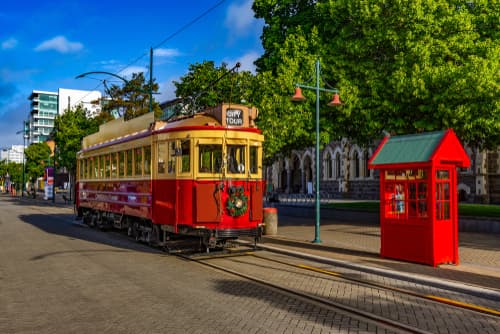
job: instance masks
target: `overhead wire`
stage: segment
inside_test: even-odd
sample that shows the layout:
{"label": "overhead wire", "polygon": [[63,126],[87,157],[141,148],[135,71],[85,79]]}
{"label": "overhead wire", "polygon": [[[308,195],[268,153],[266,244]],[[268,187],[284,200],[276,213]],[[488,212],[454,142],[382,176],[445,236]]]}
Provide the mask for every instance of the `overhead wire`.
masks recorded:
{"label": "overhead wire", "polygon": [[[166,37],[159,43],[152,48],[153,50],[158,48],[187,29],[217,8],[223,4],[227,0],[220,0],[199,15],[194,18],[187,23],[182,26],[174,32]],[[149,54],[145,52],[126,65],[118,71],[116,72],[117,74],[122,72],[128,68],[135,64]],[[98,89],[104,83],[102,82],[93,89],[93,91]],[[91,93],[89,93],[76,102],[76,104],[80,102],[87,96]],[[148,70],[151,71],[151,69]]]}

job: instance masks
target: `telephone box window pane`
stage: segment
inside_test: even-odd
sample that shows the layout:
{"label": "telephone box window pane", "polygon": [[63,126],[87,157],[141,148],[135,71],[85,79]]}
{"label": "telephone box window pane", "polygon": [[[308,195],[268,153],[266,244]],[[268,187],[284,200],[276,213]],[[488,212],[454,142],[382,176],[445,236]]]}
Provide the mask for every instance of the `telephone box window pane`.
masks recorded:
{"label": "telephone box window pane", "polygon": [[448,180],[449,178],[449,171],[447,170],[437,170],[436,173],[436,179],[441,180]]}
{"label": "telephone box window pane", "polygon": [[417,187],[416,183],[409,183],[409,199],[411,200],[415,200],[417,196]]}

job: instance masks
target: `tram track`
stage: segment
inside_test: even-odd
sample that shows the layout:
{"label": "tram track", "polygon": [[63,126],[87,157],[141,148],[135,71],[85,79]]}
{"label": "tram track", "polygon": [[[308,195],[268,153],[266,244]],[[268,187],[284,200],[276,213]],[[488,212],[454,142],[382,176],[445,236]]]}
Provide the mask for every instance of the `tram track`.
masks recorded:
{"label": "tram track", "polygon": [[[342,273],[324,269],[310,265],[290,262],[266,256],[254,251],[244,251],[236,254],[229,254],[222,256],[212,256],[208,254],[198,258],[180,255],[183,257],[214,269],[252,281],[269,288],[275,289],[294,296],[306,302],[310,302],[325,308],[339,310],[355,317],[398,332],[417,333],[424,333],[435,332],[427,328],[421,329],[409,322],[394,320],[399,317],[393,318],[365,309],[354,307],[327,297],[296,288],[291,284],[273,282],[261,275],[245,273],[243,270],[235,269],[222,260],[238,262],[241,267],[247,261],[241,260],[252,258],[260,262],[250,263],[256,268],[264,268],[269,269],[274,267],[263,263],[273,263],[277,265],[275,271],[284,270],[283,266],[293,268],[293,271],[311,272],[330,282],[334,286],[338,279],[354,286],[383,292],[383,294],[395,294],[398,300],[404,301],[411,297],[422,301],[415,304],[429,303],[429,307],[438,308],[444,312],[455,313],[470,312],[470,318],[485,318],[484,322],[496,324],[500,316],[500,312],[492,308],[466,303],[456,300],[413,291],[349,276]],[[331,281],[334,277],[336,281]]]}
{"label": "tram track", "polygon": [[320,273],[342,279],[347,281],[359,283],[364,285],[396,292],[427,300],[449,305],[468,310],[482,313],[494,316],[500,317],[500,311],[487,307],[462,302],[448,298],[427,294],[418,293],[413,291],[381,284],[371,281],[359,279],[347,276],[341,273],[302,264],[294,264],[260,256],[256,254],[251,255],[268,261],[269,261],[278,263],[297,268],[301,268],[306,270]]}
{"label": "tram track", "polygon": [[329,300],[306,293],[278,284],[273,283],[252,275],[245,274],[241,272],[219,265],[210,262],[211,260],[223,258],[247,256],[256,256],[253,251],[249,251],[231,254],[211,256],[207,255],[199,257],[193,257],[183,254],[175,254],[180,257],[198,263],[216,270],[242,278],[259,284],[265,287],[277,290],[299,299],[307,303],[312,303],[323,308],[327,308],[336,312],[340,311],[356,318],[362,321],[368,321],[377,326],[381,326],[390,331],[401,333],[416,333],[421,334],[430,332],[382,317]]}

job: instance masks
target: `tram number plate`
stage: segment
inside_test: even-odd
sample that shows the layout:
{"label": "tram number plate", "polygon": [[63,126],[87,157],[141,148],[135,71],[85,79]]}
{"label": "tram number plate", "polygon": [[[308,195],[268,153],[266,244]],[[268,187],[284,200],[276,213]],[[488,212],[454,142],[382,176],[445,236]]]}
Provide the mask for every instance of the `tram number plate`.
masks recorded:
{"label": "tram number plate", "polygon": [[226,114],[226,124],[229,126],[243,126],[243,110],[237,109],[227,109]]}

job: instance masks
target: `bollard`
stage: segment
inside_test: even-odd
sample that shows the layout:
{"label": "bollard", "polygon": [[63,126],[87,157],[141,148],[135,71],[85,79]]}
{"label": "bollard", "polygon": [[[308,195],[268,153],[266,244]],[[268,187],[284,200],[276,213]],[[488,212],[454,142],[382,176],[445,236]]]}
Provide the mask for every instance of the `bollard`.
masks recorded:
{"label": "bollard", "polygon": [[278,216],[277,209],[275,208],[264,208],[263,211],[264,233],[266,235],[277,235],[278,220]]}

